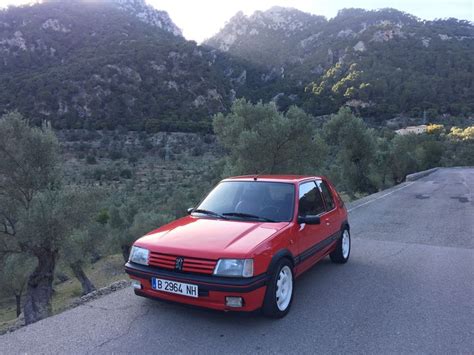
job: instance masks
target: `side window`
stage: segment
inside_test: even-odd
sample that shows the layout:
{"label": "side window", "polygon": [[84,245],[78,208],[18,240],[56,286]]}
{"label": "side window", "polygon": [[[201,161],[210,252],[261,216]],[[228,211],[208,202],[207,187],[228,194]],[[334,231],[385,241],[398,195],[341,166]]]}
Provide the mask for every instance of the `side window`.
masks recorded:
{"label": "side window", "polygon": [[318,182],[319,187],[321,188],[322,194],[326,203],[327,209],[329,211],[335,208],[335,205],[333,197],[331,192],[326,182],[322,181]]}
{"label": "side window", "polygon": [[298,213],[300,216],[317,215],[323,213],[325,210],[325,208],[323,200],[319,190],[315,182],[308,182],[300,185],[299,192],[299,209]]}

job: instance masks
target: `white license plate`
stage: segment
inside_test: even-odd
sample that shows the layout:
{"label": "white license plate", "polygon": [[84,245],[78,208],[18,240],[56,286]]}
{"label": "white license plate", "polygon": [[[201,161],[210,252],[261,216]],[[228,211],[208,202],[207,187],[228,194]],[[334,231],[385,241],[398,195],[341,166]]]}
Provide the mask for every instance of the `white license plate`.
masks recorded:
{"label": "white license plate", "polygon": [[196,285],[167,280],[156,278],[152,278],[152,288],[155,290],[171,293],[183,295],[191,297],[198,297],[198,286]]}

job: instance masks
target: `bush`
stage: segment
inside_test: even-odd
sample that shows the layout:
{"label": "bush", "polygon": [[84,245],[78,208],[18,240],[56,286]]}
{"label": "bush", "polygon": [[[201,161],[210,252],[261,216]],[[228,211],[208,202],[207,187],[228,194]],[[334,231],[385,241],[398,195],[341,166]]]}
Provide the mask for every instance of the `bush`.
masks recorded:
{"label": "bush", "polygon": [[132,171],[129,169],[123,169],[120,174],[120,178],[121,177],[125,179],[131,179],[132,177]]}
{"label": "bush", "polygon": [[86,158],[86,163],[90,165],[94,165],[98,163],[97,162],[96,157],[92,155],[88,155]]}
{"label": "bush", "polygon": [[109,158],[113,160],[123,159],[123,153],[119,150],[115,150],[117,149],[113,150],[109,153]]}

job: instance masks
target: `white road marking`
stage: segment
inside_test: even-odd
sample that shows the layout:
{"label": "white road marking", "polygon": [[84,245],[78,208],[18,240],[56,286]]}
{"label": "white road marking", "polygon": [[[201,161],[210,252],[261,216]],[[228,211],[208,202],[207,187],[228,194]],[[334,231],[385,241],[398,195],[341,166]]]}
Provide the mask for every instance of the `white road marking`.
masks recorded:
{"label": "white road marking", "polygon": [[397,189],[385,194],[378,197],[372,200],[370,200],[366,202],[356,206],[348,210],[348,212],[350,212],[358,208],[366,205],[376,201],[394,193],[409,186],[410,186],[416,182],[414,181],[413,181]]}

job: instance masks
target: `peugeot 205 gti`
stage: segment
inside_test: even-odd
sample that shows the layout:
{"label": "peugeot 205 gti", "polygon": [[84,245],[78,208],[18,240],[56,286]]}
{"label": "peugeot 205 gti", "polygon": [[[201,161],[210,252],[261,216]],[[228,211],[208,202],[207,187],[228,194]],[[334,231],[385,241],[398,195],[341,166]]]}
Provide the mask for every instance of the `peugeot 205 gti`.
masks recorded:
{"label": "peugeot 205 gti", "polygon": [[255,311],[260,308],[266,316],[282,317],[288,313],[292,302],[296,278],[328,254],[334,263],[347,263],[350,253],[351,243],[347,212],[343,202],[332,184],[325,177],[289,176],[244,176],[225,179],[218,184],[197,207],[188,210],[188,215],[149,233],[135,242],[125,268],[132,280],[134,291],[137,295],[221,310]]}

